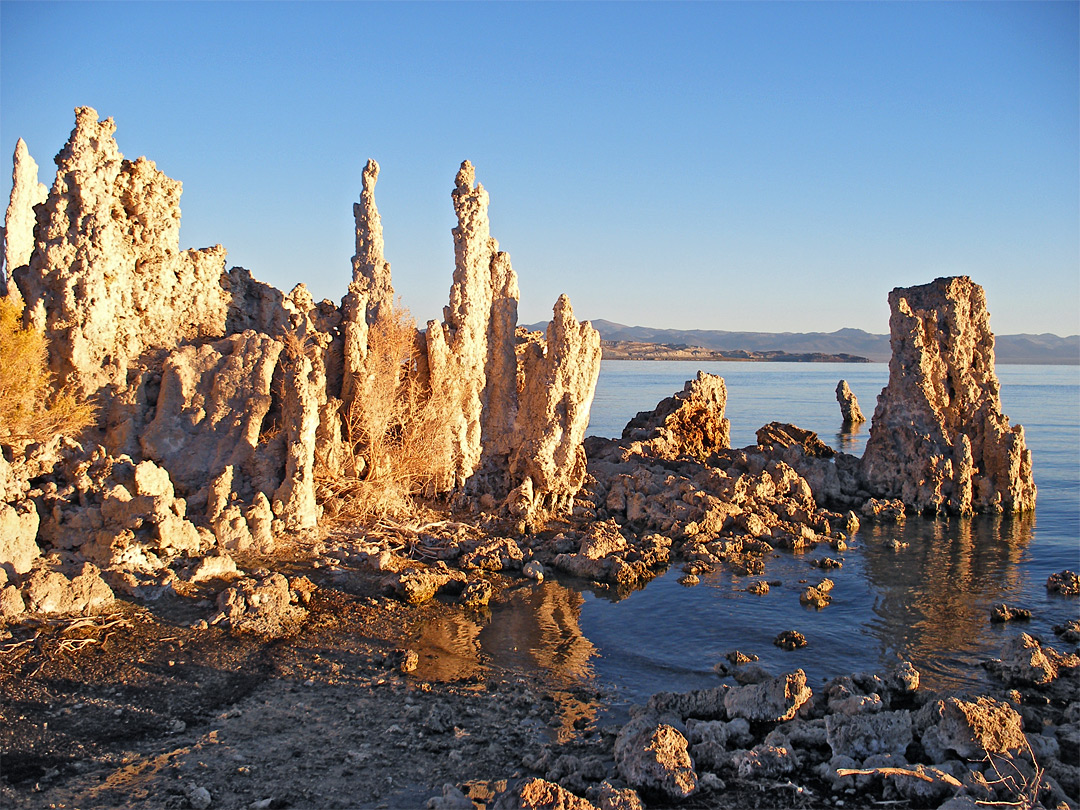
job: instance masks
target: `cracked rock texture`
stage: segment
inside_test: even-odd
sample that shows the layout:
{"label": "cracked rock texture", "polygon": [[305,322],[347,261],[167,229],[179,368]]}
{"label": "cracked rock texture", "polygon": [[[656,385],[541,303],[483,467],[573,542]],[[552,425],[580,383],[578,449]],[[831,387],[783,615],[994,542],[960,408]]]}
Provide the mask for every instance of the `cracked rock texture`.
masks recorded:
{"label": "cracked rock texture", "polygon": [[444,398],[454,416],[447,441],[453,472],[441,488],[505,499],[511,514],[526,522],[569,512],[586,473],[583,442],[601,359],[599,334],[587,323],[578,323],[566,295],[558,299],[546,338],[517,329],[518,284],[509,257],[491,236],[487,212],[489,197],[467,160],[458,171],[452,196],[459,225],[454,229],[455,271],[444,323],[429,322],[426,335],[427,360],[432,396]]}
{"label": "cracked rock texture", "polygon": [[687,381],[682,391],[660,402],[654,410],[640,413],[628,423],[622,434],[622,439],[639,443],[640,454],[672,460],[684,455],[703,461],[718,450],[730,448],[730,422],[724,417],[727,395],[724,380],[719,376],[699,371],[696,379]]}
{"label": "cracked rock texture", "polygon": [[1000,387],[995,373],[994,338],[990,330],[984,290],[966,277],[953,277],[915,287],[894,289],[889,295],[892,355],[889,382],[879,397],[861,467],[868,491],[879,497],[896,498],[915,511],[966,514],[977,512],[1016,512],[1034,509],[1036,494],[1030,451],[1026,448],[1022,426],[1010,427],[1009,418],[1001,412]]}
{"label": "cracked rock texture", "polygon": [[588,324],[575,320],[568,296],[562,295],[556,302],[553,321],[549,324],[545,342],[526,342],[521,348],[519,363],[523,383],[520,388],[516,429],[510,433],[519,443],[514,449],[510,464],[510,474],[513,481],[522,483],[511,495],[510,508],[512,513],[529,518],[539,515],[571,513],[574,497],[585,480],[587,461],[583,444],[600,367],[601,350],[599,333]]}

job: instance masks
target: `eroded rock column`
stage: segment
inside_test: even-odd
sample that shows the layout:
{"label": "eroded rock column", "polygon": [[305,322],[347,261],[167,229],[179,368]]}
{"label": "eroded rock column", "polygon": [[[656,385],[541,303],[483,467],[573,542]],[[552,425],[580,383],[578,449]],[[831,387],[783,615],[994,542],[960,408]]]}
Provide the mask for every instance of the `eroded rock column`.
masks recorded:
{"label": "eroded rock column", "polygon": [[601,342],[599,333],[587,322],[576,321],[568,296],[562,295],[556,302],[553,321],[549,324],[545,343],[529,342],[524,344],[520,361],[522,386],[520,390],[516,436],[519,442],[513,454],[510,472],[512,480],[520,485],[510,496],[509,505],[512,514],[530,521],[551,514],[567,514],[572,510],[574,497],[584,482],[587,462],[583,442],[601,362]]}
{"label": "eroded rock column", "polygon": [[983,289],[966,277],[941,278],[922,286],[895,289],[889,294],[892,355],[889,382],[879,397],[861,470],[868,490],[879,497],[898,498],[918,512],[1015,512],[1034,509],[1036,494],[1030,451],[1026,448],[1022,426],[1010,427],[1009,418],[1001,412],[1000,387],[995,371],[994,343]]}
{"label": "eroded rock column", "polygon": [[38,181],[38,165],[31,156],[23,139],[19,137],[13,157],[12,188],[6,212],[3,241],[4,256],[3,267],[0,271],[0,297],[11,296],[21,301],[17,287],[10,282],[12,270],[28,265],[34,248],[35,206],[46,201],[48,194],[48,187]]}
{"label": "eroded rock column", "polygon": [[859,406],[857,399],[851,390],[846,380],[840,380],[836,389],[836,396],[839,403],[844,424],[847,425],[863,424],[866,420]]}
{"label": "eroded rock column", "polygon": [[[459,224],[454,230],[455,269],[448,307],[444,308],[445,324],[429,321],[427,333],[428,362],[433,396],[445,397],[453,413],[449,434],[449,451],[453,457],[454,486],[462,490],[481,464],[486,441],[490,463],[485,475],[489,482],[498,477],[499,456],[505,472],[505,455],[511,440],[499,430],[514,423],[516,384],[508,383],[507,371],[516,368],[514,327],[517,319],[518,285],[507,254],[498,252],[498,242],[491,237],[488,216],[489,195],[475,180],[475,169],[467,160],[460,165],[452,197]],[[489,387],[489,370],[493,376]]]}

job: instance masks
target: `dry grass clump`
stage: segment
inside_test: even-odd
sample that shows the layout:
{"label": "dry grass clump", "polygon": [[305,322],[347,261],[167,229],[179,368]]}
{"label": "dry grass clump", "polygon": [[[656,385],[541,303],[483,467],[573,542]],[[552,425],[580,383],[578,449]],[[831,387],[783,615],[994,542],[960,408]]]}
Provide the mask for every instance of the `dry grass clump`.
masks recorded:
{"label": "dry grass clump", "polygon": [[326,517],[337,523],[355,523],[382,516],[401,517],[417,513],[416,496],[433,494],[450,472],[449,431],[451,416],[447,403],[431,395],[425,370],[421,339],[409,311],[399,308],[384,314],[369,328],[365,372],[356,379],[353,400],[342,407],[342,451],[334,469],[324,469],[319,476],[319,495]]}
{"label": "dry grass clump", "polygon": [[56,434],[76,435],[93,422],[96,415],[96,405],[80,400],[68,389],[55,390],[54,378],[48,367],[46,339],[43,334],[32,328],[23,328],[21,324],[21,309],[9,299],[0,297],[0,441],[44,441]]}

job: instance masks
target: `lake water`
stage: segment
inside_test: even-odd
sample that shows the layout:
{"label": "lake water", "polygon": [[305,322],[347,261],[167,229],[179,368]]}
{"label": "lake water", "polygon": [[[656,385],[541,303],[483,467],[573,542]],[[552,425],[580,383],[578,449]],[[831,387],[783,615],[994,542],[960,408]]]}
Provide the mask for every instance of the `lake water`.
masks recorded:
{"label": "lake water", "polygon": [[[1080,563],[1080,366],[999,366],[1003,408],[1014,424],[1024,424],[1038,488],[1037,511],[1021,517],[981,516],[970,519],[909,518],[904,525],[864,525],[841,556],[827,547],[802,555],[781,551],[766,560],[766,578],[775,584],[764,597],[745,592],[746,580],[723,570],[704,576],[696,587],[680,586],[678,565],[620,601],[612,601],[609,588],[590,591],[582,582],[549,580],[538,586],[522,585],[485,620],[452,611],[442,625],[424,627],[422,644],[437,650],[445,672],[424,673],[426,677],[457,678],[487,670],[541,669],[564,683],[593,687],[605,697],[582,702],[569,691],[555,693],[562,720],[559,735],[572,735],[581,722],[624,720],[626,707],[662,690],[682,691],[719,684],[712,667],[734,648],[759,655],[763,666],[775,674],[804,668],[812,686],[839,674],[886,670],[902,658],[914,662],[927,688],[967,690],[986,684],[981,662],[998,654],[1005,639],[1028,631],[1060,649],[1067,647],[1052,634],[1052,626],[1080,617],[1080,600],[1046,593],[1047,576]],[[869,418],[889,374],[884,364],[709,363],[646,361],[604,361],[601,371],[588,434],[616,437],[630,418],[680,389],[701,368],[726,380],[732,446],[753,445],[757,428],[773,420],[813,430],[831,446],[861,456],[870,427],[843,433],[834,387],[846,378]],[[820,611],[799,604],[801,590],[827,575],[835,582],[832,604]],[[1030,623],[990,624],[990,608],[998,601],[1032,610]],[[771,644],[777,633],[797,629],[808,638],[808,647],[787,653]],[[825,555],[843,558],[843,567],[826,573],[810,561]],[[891,551],[882,543],[895,536],[910,544],[904,551]]]}
{"label": "lake water", "polygon": [[[783,582],[763,597],[745,593],[742,579],[725,571],[702,577],[701,584],[689,588],[679,585],[677,566],[619,603],[586,592],[579,619],[581,633],[596,649],[590,665],[597,680],[613,690],[616,704],[642,701],[655,691],[697,688],[717,684],[712,666],[733,648],[758,654],[764,667],[776,673],[802,667],[813,682],[840,674],[886,668],[903,658],[913,661],[929,688],[970,688],[985,682],[979,662],[996,654],[1007,637],[1027,631],[1062,648],[1051,627],[1080,616],[1078,600],[1048,594],[1044,585],[1049,574],[1080,565],[1080,366],[999,366],[1003,407],[1013,424],[1024,424],[1039,493],[1035,514],[1018,518],[983,516],[968,520],[911,518],[902,526],[866,526],[855,535],[842,567],[827,574],[809,564],[830,549],[799,556],[785,552],[767,562],[766,578]],[[754,444],[756,429],[773,420],[813,430],[832,447],[861,456],[869,433],[869,423],[854,432],[843,433],[835,391],[838,380],[846,379],[869,419],[889,373],[885,364],[828,364],[604,361],[588,434],[617,438],[629,418],[676,391],[701,368],[726,379],[732,447]],[[826,575],[836,583],[831,606],[819,611],[799,604],[800,580],[817,581]],[[990,624],[990,606],[1002,601],[1034,611],[1031,623]],[[797,629],[808,638],[808,647],[787,653],[774,647],[771,639],[785,629]],[[886,549],[881,541],[898,535],[911,546],[899,552]]]}

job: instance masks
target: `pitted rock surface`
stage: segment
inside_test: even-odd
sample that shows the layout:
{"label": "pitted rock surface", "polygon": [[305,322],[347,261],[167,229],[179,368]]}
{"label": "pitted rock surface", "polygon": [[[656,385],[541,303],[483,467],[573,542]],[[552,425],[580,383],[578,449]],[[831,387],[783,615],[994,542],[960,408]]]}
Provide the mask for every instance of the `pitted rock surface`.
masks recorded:
{"label": "pitted rock surface", "polygon": [[1032,461],[1021,426],[1010,427],[1008,417],[1001,412],[1000,385],[995,372],[994,342],[983,289],[966,277],[940,278],[927,285],[895,289],[889,294],[892,354],[889,383],[879,396],[861,469],[868,490],[877,497],[898,499],[917,512],[949,512],[963,515],[975,512],[1015,512],[1031,510],[1035,507],[1036,488],[1032,475]]}

